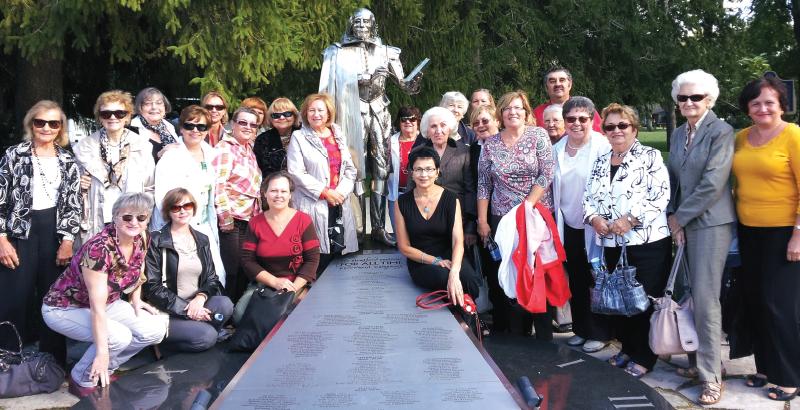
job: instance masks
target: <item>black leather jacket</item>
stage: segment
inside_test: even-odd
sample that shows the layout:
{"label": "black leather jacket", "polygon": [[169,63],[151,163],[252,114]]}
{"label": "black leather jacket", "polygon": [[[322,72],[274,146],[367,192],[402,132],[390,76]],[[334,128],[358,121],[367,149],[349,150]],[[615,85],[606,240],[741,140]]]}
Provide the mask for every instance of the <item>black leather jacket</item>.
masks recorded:
{"label": "black leather jacket", "polygon": [[[174,247],[170,229],[172,223],[168,223],[159,231],[152,231],[146,259],[146,272],[147,280],[143,286],[143,298],[149,303],[172,316],[186,317],[185,309],[189,301],[181,298],[177,295],[177,282],[178,254]],[[224,294],[224,289],[216,274],[213,261],[208,237],[202,233],[190,228],[196,240],[197,250],[202,266],[202,270],[198,285],[199,292],[205,294],[210,297]],[[162,265],[166,262],[166,286],[162,285]],[[166,261],[162,259],[166,253]]]}

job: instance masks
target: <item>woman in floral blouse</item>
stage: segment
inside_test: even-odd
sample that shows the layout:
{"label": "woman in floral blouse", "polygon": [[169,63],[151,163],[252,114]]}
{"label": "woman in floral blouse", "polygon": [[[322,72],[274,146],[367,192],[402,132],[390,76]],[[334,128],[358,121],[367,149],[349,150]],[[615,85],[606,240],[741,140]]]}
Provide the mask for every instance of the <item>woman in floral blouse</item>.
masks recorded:
{"label": "woman in floral blouse", "polygon": [[[42,313],[45,322],[51,329],[72,339],[92,343],[72,370],[70,380],[70,392],[80,397],[88,395],[99,385],[106,386],[110,383],[111,373],[146,346],[158,343],[163,339],[166,331],[166,323],[147,313],[143,313],[142,309],[154,314],[158,311],[141,301],[142,272],[145,259],[147,243],[144,234],[153,205],[150,195],[141,193],[124,193],[112,206],[112,222],[83,244],[77,253],[73,256],[69,266],[53,284],[43,300]],[[127,294],[128,303],[120,298],[123,293]]]}
{"label": "woman in floral blouse", "polygon": [[[549,189],[554,175],[554,161],[549,136],[543,128],[527,125],[535,123],[527,96],[522,90],[503,94],[498,103],[497,116],[502,128],[501,132],[486,139],[483,143],[478,165],[478,234],[485,244],[504,215],[515,206],[526,200],[532,203],[541,202],[552,210],[553,204]],[[493,314],[494,330],[503,331],[510,329],[510,303],[497,282],[497,274],[488,274],[491,300],[494,306]],[[537,339],[552,340],[551,314],[547,313],[530,316],[518,310],[520,321],[515,320],[514,333],[524,333],[530,329],[530,322],[534,322]],[[496,266],[491,270],[496,271]]]}

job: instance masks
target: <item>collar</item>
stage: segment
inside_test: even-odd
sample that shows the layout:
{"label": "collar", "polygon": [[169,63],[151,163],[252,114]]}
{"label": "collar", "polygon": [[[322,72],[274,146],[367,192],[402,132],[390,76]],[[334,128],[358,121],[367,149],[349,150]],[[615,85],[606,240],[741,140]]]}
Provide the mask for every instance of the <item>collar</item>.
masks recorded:
{"label": "collar", "polygon": [[[454,148],[457,147],[457,142],[452,137],[448,137],[447,143],[446,141],[447,146]],[[425,145],[429,146],[433,146],[432,140],[426,137],[425,141]]]}
{"label": "collar", "polygon": [[690,132],[696,132],[698,128],[699,129],[703,122],[706,118],[711,110],[709,108],[700,118],[697,122],[693,128],[687,121],[687,133]]}

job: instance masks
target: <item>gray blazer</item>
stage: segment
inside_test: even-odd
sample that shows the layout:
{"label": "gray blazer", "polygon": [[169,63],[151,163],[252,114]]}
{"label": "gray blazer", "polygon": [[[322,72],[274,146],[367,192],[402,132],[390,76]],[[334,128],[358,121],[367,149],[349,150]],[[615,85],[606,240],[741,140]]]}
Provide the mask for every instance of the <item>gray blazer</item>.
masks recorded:
{"label": "gray blazer", "polygon": [[687,136],[687,126],[686,122],[672,133],[668,168],[670,179],[671,196],[667,210],[668,214],[674,214],[681,226],[691,230],[734,222],[737,218],[731,191],[730,175],[734,150],[734,129],[716,116],[714,112],[709,110],[696,132],[688,149],[684,148]]}

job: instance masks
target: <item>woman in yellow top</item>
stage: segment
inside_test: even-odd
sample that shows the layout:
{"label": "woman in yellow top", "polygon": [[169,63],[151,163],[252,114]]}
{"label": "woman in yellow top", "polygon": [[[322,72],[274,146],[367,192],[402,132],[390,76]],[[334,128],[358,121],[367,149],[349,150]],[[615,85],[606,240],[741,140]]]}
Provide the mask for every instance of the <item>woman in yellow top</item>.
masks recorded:
{"label": "woman in yellow top", "polygon": [[754,125],[737,133],[733,166],[733,172],[737,180],[735,193],[739,225],[738,229],[740,249],[743,263],[742,288],[746,290],[745,303],[752,329],[753,345],[757,374],[748,376],[746,383],[752,387],[762,387],[768,382],[776,386],[769,389],[768,398],[787,402],[797,395],[800,381],[800,298],[796,296],[800,290],[800,127],[781,119],[788,104],[786,88],[781,81],[774,78],[761,78],[746,84],[739,97],[740,108],[750,116]]}

